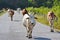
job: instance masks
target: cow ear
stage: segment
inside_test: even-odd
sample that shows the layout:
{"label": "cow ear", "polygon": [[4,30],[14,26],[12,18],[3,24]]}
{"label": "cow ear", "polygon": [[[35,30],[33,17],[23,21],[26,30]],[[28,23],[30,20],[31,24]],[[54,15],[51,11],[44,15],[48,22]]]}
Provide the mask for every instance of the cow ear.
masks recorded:
{"label": "cow ear", "polygon": [[28,19],[30,18],[25,18]]}
{"label": "cow ear", "polygon": [[35,17],[33,18],[37,19],[39,18]]}

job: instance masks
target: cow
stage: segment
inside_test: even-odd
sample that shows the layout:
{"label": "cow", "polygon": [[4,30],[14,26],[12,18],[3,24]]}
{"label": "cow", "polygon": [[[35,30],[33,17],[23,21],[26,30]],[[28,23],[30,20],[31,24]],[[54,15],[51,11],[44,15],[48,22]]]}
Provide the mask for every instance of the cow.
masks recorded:
{"label": "cow", "polygon": [[19,13],[20,15],[21,8],[17,8],[17,13]]}
{"label": "cow", "polygon": [[14,11],[12,9],[8,9],[9,16],[11,17],[11,21],[13,21],[13,19]]}
{"label": "cow", "polygon": [[36,23],[35,19],[37,19],[36,16],[35,18],[33,14],[28,14],[27,10],[25,9],[22,10],[23,18],[23,24],[26,28],[27,32],[27,36],[25,37],[32,38],[32,33],[33,27],[34,27]]}
{"label": "cow", "polygon": [[55,18],[57,22],[57,18],[53,11],[49,11],[47,15],[47,20],[49,21],[50,29],[51,27],[51,32],[54,32],[54,24],[53,26]]}

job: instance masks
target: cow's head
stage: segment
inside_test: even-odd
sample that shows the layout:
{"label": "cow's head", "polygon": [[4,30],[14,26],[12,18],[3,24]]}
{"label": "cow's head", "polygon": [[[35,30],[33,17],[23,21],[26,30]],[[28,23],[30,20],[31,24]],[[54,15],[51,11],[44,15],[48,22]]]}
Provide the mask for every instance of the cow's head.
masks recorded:
{"label": "cow's head", "polygon": [[28,22],[33,25],[35,25],[35,19],[37,19],[37,17],[36,17],[32,14],[28,15],[29,17],[25,18],[30,21]]}
{"label": "cow's head", "polygon": [[26,14],[28,14],[27,10],[25,9],[23,9],[22,12],[23,16]]}

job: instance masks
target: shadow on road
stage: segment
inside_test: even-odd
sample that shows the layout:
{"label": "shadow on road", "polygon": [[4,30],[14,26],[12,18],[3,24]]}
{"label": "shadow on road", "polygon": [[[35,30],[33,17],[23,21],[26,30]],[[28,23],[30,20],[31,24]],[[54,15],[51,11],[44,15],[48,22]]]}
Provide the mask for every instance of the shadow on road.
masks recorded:
{"label": "shadow on road", "polygon": [[15,22],[20,22],[22,20],[12,20]]}
{"label": "shadow on road", "polygon": [[38,40],[50,40],[52,39],[40,37],[36,37],[33,39]]}
{"label": "shadow on road", "polygon": [[56,32],[59,33],[60,33],[60,32]]}

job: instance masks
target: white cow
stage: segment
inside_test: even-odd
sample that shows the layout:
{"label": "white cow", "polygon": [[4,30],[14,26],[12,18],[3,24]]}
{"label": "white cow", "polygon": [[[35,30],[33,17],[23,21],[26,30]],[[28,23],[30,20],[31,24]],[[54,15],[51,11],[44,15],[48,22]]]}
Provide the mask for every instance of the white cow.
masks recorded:
{"label": "white cow", "polygon": [[23,24],[26,28],[27,32],[27,36],[25,37],[32,38],[32,33],[33,27],[34,27],[36,23],[35,19],[37,18],[33,16],[35,15],[32,14],[28,15],[30,14],[25,14],[23,17]]}
{"label": "white cow", "polygon": [[21,8],[17,8],[17,11],[20,15]]}

